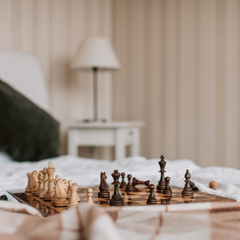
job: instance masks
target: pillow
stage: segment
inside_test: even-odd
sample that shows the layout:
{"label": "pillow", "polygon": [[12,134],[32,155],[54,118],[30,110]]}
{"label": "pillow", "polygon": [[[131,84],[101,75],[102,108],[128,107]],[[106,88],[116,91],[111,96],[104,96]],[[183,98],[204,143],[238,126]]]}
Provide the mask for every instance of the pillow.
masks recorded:
{"label": "pillow", "polygon": [[37,161],[43,159],[59,156],[60,142],[59,123],[50,115],[14,89],[4,82],[0,80],[0,150],[7,153],[15,160],[20,162],[27,161]]}

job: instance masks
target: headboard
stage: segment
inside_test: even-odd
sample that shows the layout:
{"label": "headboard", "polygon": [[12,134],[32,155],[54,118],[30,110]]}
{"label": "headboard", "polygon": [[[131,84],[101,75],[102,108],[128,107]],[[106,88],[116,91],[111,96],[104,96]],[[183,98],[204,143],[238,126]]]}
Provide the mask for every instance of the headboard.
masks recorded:
{"label": "headboard", "polygon": [[0,50],[0,80],[4,81],[31,100],[33,102],[48,112],[50,111],[46,81],[39,63],[36,58],[32,55],[27,53],[5,50]]}

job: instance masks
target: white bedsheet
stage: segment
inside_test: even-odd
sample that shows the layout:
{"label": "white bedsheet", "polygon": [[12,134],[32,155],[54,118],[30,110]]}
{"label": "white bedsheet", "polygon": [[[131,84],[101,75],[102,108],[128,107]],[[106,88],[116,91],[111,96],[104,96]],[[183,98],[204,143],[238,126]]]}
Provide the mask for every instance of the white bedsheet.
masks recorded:
{"label": "white bedsheet", "polygon": [[[51,159],[56,169],[55,173],[61,178],[71,179],[76,182],[81,186],[91,186],[99,184],[100,172],[106,172],[108,178],[107,180],[109,184],[113,181],[111,175],[114,169],[117,169],[121,172],[129,173],[133,176],[141,180],[149,180],[156,185],[160,178],[159,170],[158,159],[152,159],[148,160],[143,157],[133,157],[124,159],[117,161],[111,161],[91,159],[86,159],[67,155]],[[192,176],[191,180],[195,182],[196,186],[202,191],[232,198],[233,198],[240,202],[240,171],[238,170],[224,167],[214,167],[202,168],[198,166],[193,162],[189,160],[180,160],[167,161],[165,176],[169,176],[171,179],[170,184],[181,187],[184,187],[184,177],[186,169],[189,169]],[[25,189],[28,181],[26,173],[36,170],[42,170],[43,168],[48,166],[49,159],[37,162],[25,162],[21,163],[12,161],[9,157],[1,153],[0,154],[0,194],[5,194],[7,190],[12,190]],[[216,181],[218,184],[218,190],[213,190],[208,187],[209,181]]]}

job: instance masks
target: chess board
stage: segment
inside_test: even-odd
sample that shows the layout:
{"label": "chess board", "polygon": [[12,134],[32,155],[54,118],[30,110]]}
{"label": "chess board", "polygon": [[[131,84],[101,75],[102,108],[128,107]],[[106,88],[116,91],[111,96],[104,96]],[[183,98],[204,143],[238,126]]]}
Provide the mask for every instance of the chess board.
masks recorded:
{"label": "chess board", "polygon": [[[235,202],[236,200],[229,198],[219,196],[202,192],[195,192],[193,198],[187,197],[182,197],[182,188],[171,186],[172,192],[172,197],[170,198],[165,196],[161,193],[155,192],[155,196],[157,200],[157,205],[170,204],[198,203],[203,202]],[[9,191],[10,194],[18,200],[23,203],[28,204],[39,210],[43,216],[47,216],[56,214],[65,211],[68,207],[56,207],[51,204],[51,201],[44,201],[43,199],[34,196],[30,193],[26,193],[22,191]],[[120,191],[124,201],[124,207],[131,206],[144,206],[148,205],[147,201],[149,194],[149,189],[144,187],[138,186],[140,187],[136,187],[136,190],[132,192],[125,192],[125,190],[120,189]],[[108,200],[102,198],[98,198],[98,194],[99,190],[97,185],[96,187],[93,187],[93,196],[92,198],[95,204],[101,207],[113,207],[108,204]],[[80,196],[81,200],[80,204],[87,201],[86,190],[88,188],[78,188],[78,195]],[[110,197],[113,193],[113,185],[109,185]]]}

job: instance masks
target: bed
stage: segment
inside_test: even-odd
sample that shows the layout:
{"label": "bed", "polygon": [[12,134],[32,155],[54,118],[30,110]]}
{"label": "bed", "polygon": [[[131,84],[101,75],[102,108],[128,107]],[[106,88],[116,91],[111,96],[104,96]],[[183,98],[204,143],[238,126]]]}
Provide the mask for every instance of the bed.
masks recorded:
{"label": "bed", "polygon": [[[240,171],[235,169],[220,167],[212,167],[202,168],[189,159],[167,160],[166,169],[166,176],[170,177],[170,184],[182,188],[184,184],[184,175],[187,168],[192,176],[191,180],[195,182],[200,191],[225,197],[236,199],[236,202],[209,203],[197,203],[161,205],[142,207],[123,207],[104,210],[94,205],[82,202],[78,206],[58,214],[45,218],[34,208],[20,203],[6,191],[26,188],[28,179],[26,173],[42,169],[46,166],[51,159],[56,170],[55,174],[63,178],[70,179],[82,186],[92,186],[99,185],[100,177],[100,172],[106,172],[108,185],[112,183],[111,174],[115,168],[122,172],[130,173],[137,178],[144,180],[148,180],[156,185],[160,177],[158,163],[159,159],[146,159],[145,157],[137,156],[114,161],[82,158],[68,155],[45,159],[34,162],[27,161],[17,162],[8,154],[0,151],[0,195],[8,196],[8,201],[0,201],[0,239],[128,239],[184,239],[188,238],[199,239],[239,239],[240,227],[239,219],[240,215]],[[33,56],[20,53],[0,51],[0,78],[11,85],[41,107],[50,113],[46,84],[39,64]],[[7,69],[11,70],[15,58],[24,59],[25,65],[35,64],[35,72],[31,67],[33,76],[24,76],[22,84],[18,74],[7,73]],[[39,84],[42,93],[36,97],[32,94],[31,87],[23,88],[28,79],[39,79],[35,84]],[[209,188],[209,181],[216,181],[218,185],[217,191]],[[21,68],[23,68],[23,59]]]}

